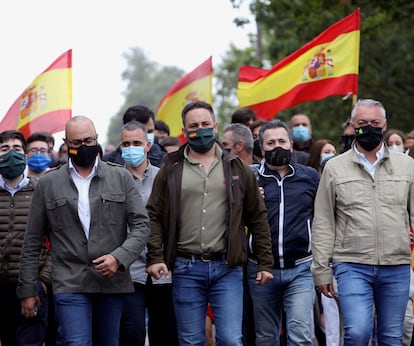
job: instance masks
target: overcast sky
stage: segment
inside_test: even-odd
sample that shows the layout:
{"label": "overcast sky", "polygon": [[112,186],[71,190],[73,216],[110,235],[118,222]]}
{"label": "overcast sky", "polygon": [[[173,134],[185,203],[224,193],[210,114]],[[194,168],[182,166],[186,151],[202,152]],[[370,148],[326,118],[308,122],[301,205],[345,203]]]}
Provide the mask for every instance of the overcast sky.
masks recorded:
{"label": "overcast sky", "polygon": [[[0,1],[0,45],[1,49],[0,68],[0,118],[2,118],[15,100],[33,80],[59,56],[69,49],[73,49],[73,115],[81,114],[93,118],[102,143],[106,142],[106,134],[110,119],[123,104],[125,85],[121,78],[121,74],[126,68],[126,61],[123,55],[131,47],[141,47],[149,59],[163,65],[178,66],[188,73],[211,55],[213,56],[213,67],[218,64],[231,42],[241,49],[248,45],[248,33],[254,30],[252,24],[243,29],[237,28],[233,23],[233,18],[240,16],[248,16],[247,4],[241,11],[233,9],[229,0],[121,0],[117,1],[101,0],[74,0],[70,1],[48,0],[14,1]],[[60,133],[55,136],[58,143],[64,134]]]}

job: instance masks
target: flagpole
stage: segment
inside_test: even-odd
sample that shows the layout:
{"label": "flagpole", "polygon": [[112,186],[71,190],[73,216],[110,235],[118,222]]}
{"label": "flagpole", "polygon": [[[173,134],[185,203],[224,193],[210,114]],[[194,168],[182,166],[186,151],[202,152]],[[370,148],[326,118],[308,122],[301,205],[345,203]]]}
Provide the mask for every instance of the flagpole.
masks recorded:
{"label": "flagpole", "polygon": [[357,101],[357,95],[355,94],[353,94],[352,99],[352,105],[356,105],[355,104]]}

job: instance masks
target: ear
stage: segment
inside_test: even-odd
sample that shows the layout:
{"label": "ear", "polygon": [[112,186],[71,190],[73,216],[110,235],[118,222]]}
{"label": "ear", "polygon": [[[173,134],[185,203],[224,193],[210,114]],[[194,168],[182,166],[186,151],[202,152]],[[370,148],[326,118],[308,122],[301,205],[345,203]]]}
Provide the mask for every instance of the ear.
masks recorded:
{"label": "ear", "polygon": [[218,133],[218,123],[216,122],[214,122],[213,128],[215,133]]}
{"label": "ear", "polygon": [[152,145],[152,144],[148,139],[145,145],[144,150],[147,154],[150,150]]}
{"label": "ear", "polygon": [[242,150],[243,145],[242,142],[238,142],[238,144],[237,142],[235,146],[237,153],[238,155]]}
{"label": "ear", "polygon": [[384,133],[387,129],[387,122],[385,118],[384,128],[383,126],[382,133]]}

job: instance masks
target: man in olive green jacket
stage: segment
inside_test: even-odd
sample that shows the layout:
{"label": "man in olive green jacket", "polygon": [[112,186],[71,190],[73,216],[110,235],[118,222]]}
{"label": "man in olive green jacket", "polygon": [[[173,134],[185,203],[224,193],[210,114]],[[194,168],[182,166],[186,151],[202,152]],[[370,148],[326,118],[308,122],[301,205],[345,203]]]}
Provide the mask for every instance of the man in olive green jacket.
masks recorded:
{"label": "man in olive green jacket", "polygon": [[151,220],[151,235],[148,245],[147,272],[158,279],[172,269],[173,275],[173,300],[177,323],[180,345],[198,345],[205,344],[205,319],[207,306],[210,302],[215,318],[216,334],[217,340],[226,345],[241,345],[243,276],[242,266],[247,260],[247,244],[246,225],[253,238],[253,247],[258,258],[256,284],[264,284],[273,279],[273,258],[271,250],[270,230],[267,221],[267,212],[254,175],[250,167],[238,158],[224,151],[216,142],[217,123],[211,105],[201,101],[196,101],[185,106],[183,110],[183,121],[185,133],[189,143],[175,152],[169,154],[155,179],[151,195],[146,208]]}

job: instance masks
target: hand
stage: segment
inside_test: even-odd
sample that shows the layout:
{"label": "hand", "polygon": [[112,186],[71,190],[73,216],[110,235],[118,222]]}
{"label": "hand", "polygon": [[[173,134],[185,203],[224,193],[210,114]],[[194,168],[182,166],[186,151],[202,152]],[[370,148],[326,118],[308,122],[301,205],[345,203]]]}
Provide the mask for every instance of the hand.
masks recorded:
{"label": "hand", "polygon": [[37,310],[41,305],[40,297],[36,296],[34,297],[28,297],[21,300],[21,314],[27,318],[34,317],[37,315]]}
{"label": "hand", "polygon": [[109,254],[108,255],[104,255],[99,257],[91,262],[95,264],[95,268],[96,272],[106,277],[111,277],[118,271],[119,267],[119,262],[113,255]]}
{"label": "hand", "polygon": [[323,294],[327,297],[329,298],[333,298],[335,293],[334,289],[333,284],[323,284],[325,285],[320,285],[316,286],[317,291]]}
{"label": "hand", "polygon": [[259,187],[259,191],[263,199],[264,198],[265,198],[264,188],[263,187]]}
{"label": "hand", "polygon": [[265,271],[259,271],[261,272],[257,272],[256,280],[256,284],[260,284],[263,285],[271,281],[274,277],[272,273]]}
{"label": "hand", "polygon": [[146,268],[146,272],[156,279],[158,280],[159,279],[164,275],[164,277],[168,279],[169,277],[169,272],[167,267],[165,263],[157,263],[151,265]]}

